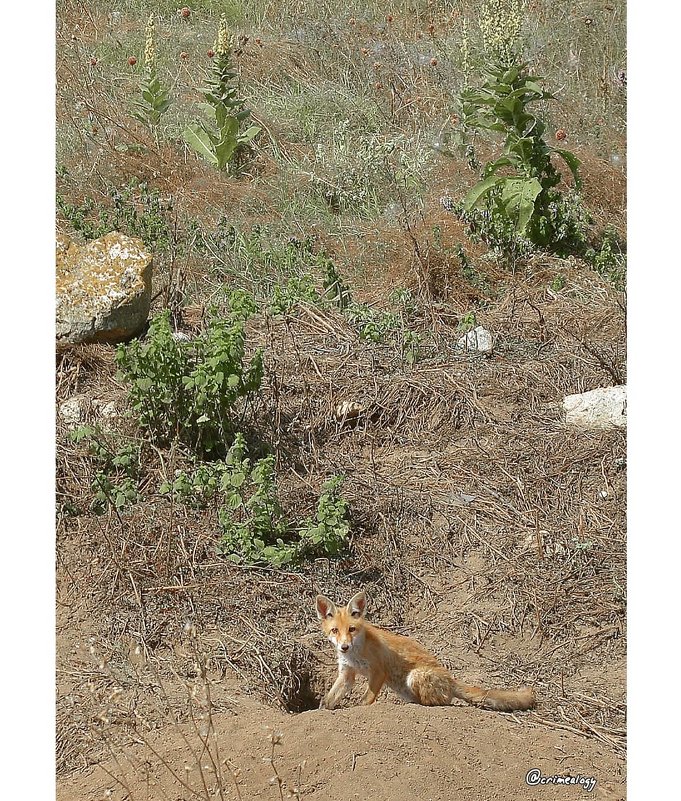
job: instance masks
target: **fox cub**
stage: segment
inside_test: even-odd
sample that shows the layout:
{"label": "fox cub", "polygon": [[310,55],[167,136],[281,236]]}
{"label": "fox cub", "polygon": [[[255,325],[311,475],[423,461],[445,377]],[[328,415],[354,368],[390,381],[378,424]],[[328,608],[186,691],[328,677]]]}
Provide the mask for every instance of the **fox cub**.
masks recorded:
{"label": "fox cub", "polygon": [[349,694],[358,672],[368,678],[368,688],[363,699],[363,704],[372,704],[386,683],[406,701],[426,705],[448,705],[454,697],[484,708],[501,711],[526,710],[534,707],[536,703],[535,692],[528,687],[516,690],[486,689],[465,685],[456,679],[422,646],[410,638],[380,629],[365,620],[366,596],[362,590],[354,596],[345,607],[339,607],[322,595],[316,597],[316,607],[323,631],[335,648],[338,656],[338,677],[320,705],[331,709]]}

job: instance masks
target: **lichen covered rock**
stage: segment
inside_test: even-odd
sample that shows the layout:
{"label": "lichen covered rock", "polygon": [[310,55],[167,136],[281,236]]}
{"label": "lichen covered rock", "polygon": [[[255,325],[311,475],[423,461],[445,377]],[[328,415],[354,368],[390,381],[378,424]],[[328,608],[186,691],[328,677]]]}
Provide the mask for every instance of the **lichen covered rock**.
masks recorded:
{"label": "lichen covered rock", "polygon": [[145,249],[141,240],[112,232],[81,247],[62,235],[58,235],[56,245],[56,339],[61,342],[103,342],[110,343],[124,341],[139,333],[147,320],[151,299],[152,256]]}

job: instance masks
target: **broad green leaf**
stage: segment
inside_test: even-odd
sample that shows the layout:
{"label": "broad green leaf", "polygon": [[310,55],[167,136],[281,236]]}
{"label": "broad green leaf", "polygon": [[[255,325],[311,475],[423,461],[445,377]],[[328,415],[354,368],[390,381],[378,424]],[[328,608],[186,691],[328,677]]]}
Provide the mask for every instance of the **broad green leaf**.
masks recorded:
{"label": "broad green leaf", "polygon": [[255,137],[262,129],[258,126],[250,126],[246,131],[239,135],[239,143],[245,143],[249,141]]}
{"label": "broad green leaf", "polygon": [[570,169],[575,181],[576,188],[580,190],[582,183],[579,173],[580,160],[570,151],[560,149],[552,148],[552,152],[556,153],[562,157]]}
{"label": "broad green leaf", "polygon": [[532,216],[536,199],[542,190],[540,182],[535,178],[530,179],[522,178],[506,178],[502,187],[501,200],[509,217],[516,219],[516,231],[520,234],[524,233]]}
{"label": "broad green leaf", "polygon": [[215,153],[215,147],[207,131],[198,124],[192,124],[187,127],[183,133],[183,137],[187,144],[191,147],[202,157],[209,162],[217,166],[218,164],[218,158]]}
{"label": "broad green leaf", "polygon": [[485,170],[486,176],[495,174],[500,169],[503,167],[518,167],[519,163],[519,158],[514,154],[509,154],[509,155],[500,157],[500,158],[486,165]]}
{"label": "broad green leaf", "polygon": [[230,482],[233,487],[238,488],[242,486],[247,476],[242,472],[234,472],[230,477]]}
{"label": "broad green leaf", "polygon": [[502,176],[492,175],[479,182],[467,194],[463,202],[463,206],[466,211],[470,211],[474,207],[475,207],[482,197],[486,194],[495,186],[505,179]]}

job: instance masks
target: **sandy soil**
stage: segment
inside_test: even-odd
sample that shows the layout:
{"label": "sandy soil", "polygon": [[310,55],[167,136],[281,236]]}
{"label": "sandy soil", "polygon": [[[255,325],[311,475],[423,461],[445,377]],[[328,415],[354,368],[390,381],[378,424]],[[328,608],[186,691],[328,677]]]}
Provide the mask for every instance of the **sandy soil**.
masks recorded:
{"label": "sandy soil", "polygon": [[[191,798],[238,797],[226,761],[239,770],[239,791],[242,798],[281,798],[270,760],[272,734],[281,735],[281,742],[274,746],[274,765],[282,781],[282,797],[316,798],[331,801],[350,799],[441,801],[462,798],[497,801],[535,797],[543,800],[579,798],[624,799],[624,762],[594,741],[566,732],[532,726],[519,718],[465,707],[429,708],[392,702],[385,697],[371,707],[354,707],[287,715],[246,697],[236,702],[234,713],[215,716],[209,751],[199,760],[200,744],[197,728],[190,724],[165,727],[149,736],[146,743],[120,753],[90,771],[74,774],[59,783],[57,801],[82,801],[162,798],[177,801]],[[524,777],[534,767],[545,777],[572,775],[597,779],[591,793],[579,785],[528,787]],[[211,762],[219,764],[222,779],[218,782]],[[186,782],[184,788],[172,774]],[[215,789],[222,783],[222,797]],[[206,783],[204,790],[199,763]]]}

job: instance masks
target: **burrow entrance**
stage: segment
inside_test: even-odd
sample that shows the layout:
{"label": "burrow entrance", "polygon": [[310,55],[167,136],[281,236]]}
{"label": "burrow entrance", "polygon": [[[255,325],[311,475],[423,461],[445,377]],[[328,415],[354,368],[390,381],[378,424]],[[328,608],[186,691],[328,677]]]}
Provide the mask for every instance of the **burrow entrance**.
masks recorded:
{"label": "burrow entrance", "polygon": [[318,709],[327,687],[328,679],[322,667],[312,653],[304,646],[296,645],[292,654],[285,662],[280,665],[280,674],[283,679],[280,694],[282,705],[287,712],[296,714],[307,711]]}

